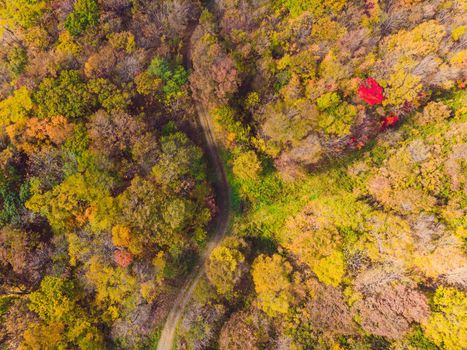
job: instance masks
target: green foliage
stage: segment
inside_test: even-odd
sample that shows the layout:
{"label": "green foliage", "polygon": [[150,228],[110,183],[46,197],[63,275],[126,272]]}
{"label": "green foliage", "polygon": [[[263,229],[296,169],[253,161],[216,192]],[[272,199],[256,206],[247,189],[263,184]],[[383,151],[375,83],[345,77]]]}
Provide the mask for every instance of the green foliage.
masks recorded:
{"label": "green foliage", "polygon": [[68,16],[65,22],[65,28],[74,36],[78,36],[86,31],[90,27],[97,25],[99,18],[99,8],[97,0],[77,0],[74,5],[73,11]]}
{"label": "green foliage", "polygon": [[41,283],[40,289],[29,296],[30,304],[29,306],[31,310],[37,313],[39,317],[45,321],[57,321],[66,320],[75,309],[74,292],[74,284],[70,281],[66,281],[56,277],[46,276]]}
{"label": "green foliage", "polygon": [[89,208],[95,209],[93,215],[99,217],[100,209],[104,210],[109,214],[106,207],[109,188],[111,183],[109,178],[104,174],[92,171],[88,171],[68,176],[61,184],[46,192],[43,192],[40,187],[40,181],[30,188],[32,195],[25,205],[29,209],[47,217],[52,227],[59,232],[66,229],[76,228],[85,224],[90,215]]}
{"label": "green foliage", "polygon": [[42,81],[33,97],[38,106],[38,115],[41,117],[49,117],[58,115],[62,115],[68,118],[73,119],[82,118],[92,111],[95,105],[95,98],[81,78],[79,71],[73,70],[61,72],[58,78],[47,78]]}
{"label": "green foliage", "polygon": [[241,142],[247,144],[249,141],[249,128],[244,126],[241,121],[237,119],[235,114],[235,110],[227,106],[223,106],[215,109],[213,112],[214,117],[219,124],[230,134],[232,134],[228,136],[234,141]]}
{"label": "green foliage", "polygon": [[355,118],[357,114],[357,110],[355,106],[341,101],[340,97],[337,93],[333,92],[331,93],[327,93],[318,98],[316,102],[319,110],[323,112],[318,117],[318,124],[326,133],[341,136],[349,134]]}
{"label": "green foliage", "polygon": [[346,0],[327,0],[323,1],[311,0],[306,0],[302,1],[298,0],[280,0],[279,3],[286,7],[289,11],[292,16],[296,16],[300,15],[303,11],[310,11],[317,16],[321,16],[326,13],[331,13],[338,14],[342,10],[346,3]]}
{"label": "green foliage", "polygon": [[180,132],[175,132],[161,138],[161,149],[162,153],[157,163],[152,169],[152,173],[157,182],[166,185],[177,186],[179,179],[186,175],[190,175],[201,181],[205,178],[205,170],[201,150],[192,144],[186,135]]}
{"label": "green foliage", "polygon": [[129,85],[125,86],[121,89],[114,84],[107,80],[102,78],[98,78],[89,81],[87,86],[90,92],[91,92],[97,96],[97,100],[102,107],[109,112],[116,110],[126,110],[131,103],[131,100],[134,95],[133,91],[133,86]]}
{"label": "green foliage", "polygon": [[6,171],[0,172],[0,197],[2,201],[2,204],[0,212],[0,224],[5,225],[10,222],[17,223],[19,219],[19,211],[22,206],[21,200],[17,191],[18,182],[19,178],[14,168],[12,167],[7,167]]}
{"label": "green foliage", "polygon": [[165,103],[170,104],[174,100],[184,95],[184,92],[182,88],[188,81],[188,73],[183,66],[179,65],[172,66],[168,61],[163,58],[159,57],[155,57],[151,62],[149,66],[147,71],[153,76],[162,80],[163,84],[162,89],[163,94]]}
{"label": "green foliage", "polygon": [[26,51],[24,47],[20,46],[15,46],[8,52],[8,56],[7,58],[9,67],[15,77],[19,76],[24,70],[27,64],[28,60],[27,52]]}
{"label": "green foliage", "polygon": [[417,349],[424,350],[438,350],[439,348],[431,341],[424,335],[422,330],[420,327],[416,327],[414,331],[409,334],[408,338],[410,345]]}
{"label": "green foliage", "polygon": [[322,111],[331,110],[331,111],[336,109],[341,102],[341,99],[339,95],[335,92],[329,92],[319,97],[316,101],[319,110]]}

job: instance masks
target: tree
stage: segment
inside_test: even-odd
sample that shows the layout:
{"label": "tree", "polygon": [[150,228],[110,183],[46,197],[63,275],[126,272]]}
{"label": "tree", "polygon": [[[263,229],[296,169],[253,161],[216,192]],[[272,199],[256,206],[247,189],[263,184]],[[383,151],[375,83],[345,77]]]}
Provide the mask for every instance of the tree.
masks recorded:
{"label": "tree", "polygon": [[155,57],[151,62],[147,70],[150,75],[162,81],[162,86],[163,100],[168,105],[170,105],[172,101],[184,95],[184,92],[182,88],[188,81],[188,73],[183,66],[179,65],[172,66],[168,61],[161,57]]}
{"label": "tree", "polygon": [[85,32],[88,27],[94,26],[98,23],[99,17],[99,9],[98,4],[96,0],[77,0],[74,5],[73,12],[70,13],[66,19],[65,24],[66,29],[74,36],[77,36]]}
{"label": "tree", "polygon": [[290,292],[290,274],[292,271],[292,266],[283,258],[279,254],[275,254],[271,257],[262,255],[256,258],[252,266],[252,274],[258,301],[259,307],[270,316],[277,316],[281,314],[287,314],[289,310],[289,305],[292,299]]}
{"label": "tree", "polygon": [[246,151],[248,152],[243,152],[235,158],[233,165],[233,171],[234,175],[238,177],[242,181],[256,180],[261,169],[261,163],[258,159],[257,154],[253,151]]}
{"label": "tree", "polygon": [[[112,73],[116,66],[118,57],[117,54],[113,48],[109,46],[105,46],[99,51],[90,56],[84,65],[84,72],[87,78],[94,79],[99,81],[103,78],[109,77]],[[96,91],[97,94],[100,91]]]}
{"label": "tree", "polygon": [[43,12],[45,11],[47,2],[44,0],[2,0],[0,3],[0,25],[4,23],[9,26],[14,25],[14,26],[18,25],[24,28],[29,28],[35,24],[40,18]]}
{"label": "tree", "polygon": [[43,270],[49,258],[49,250],[44,243],[40,242],[40,236],[35,233],[17,229],[10,226],[4,226],[0,231],[0,269],[4,274],[5,282],[8,282],[19,287],[23,284],[29,287],[36,285],[40,280],[44,274]]}
{"label": "tree", "polygon": [[351,128],[357,115],[357,111],[356,107],[341,100],[341,97],[335,92],[330,93],[325,93],[316,100],[317,106],[321,112],[318,117],[318,126],[328,134],[340,136],[344,136],[350,133]]}
{"label": "tree", "polygon": [[37,118],[31,118],[24,122],[19,122],[8,127],[7,132],[11,142],[17,149],[24,152],[29,156],[33,156],[33,155],[52,148],[57,148],[65,143],[66,139],[72,134],[74,125],[68,122],[66,118],[62,116],[53,116],[55,117],[41,119]]}
{"label": "tree", "polygon": [[[216,106],[226,104],[228,100],[238,89],[240,81],[238,71],[232,58],[226,53],[215,35],[210,33],[206,33],[205,29],[199,26],[193,36],[193,72],[190,76],[190,82],[195,98],[199,99],[206,106]],[[210,17],[206,15],[204,18]]]}
{"label": "tree", "polygon": [[313,328],[327,335],[349,335],[357,333],[357,328],[353,318],[355,316],[347,304],[343,294],[339,289],[313,281],[309,293],[312,299],[307,301],[305,306],[306,310],[301,317],[310,319]]}
{"label": "tree", "polygon": [[50,117],[58,115],[62,115],[71,119],[77,119],[86,116],[95,106],[95,99],[82,79],[79,72],[75,70],[65,70],[60,73],[59,77],[55,79],[51,78],[44,79],[39,86],[33,97],[38,106],[38,115],[41,117]]}
{"label": "tree", "polygon": [[360,85],[357,90],[359,97],[372,106],[378,104],[382,102],[384,98],[383,93],[383,89],[374,78],[369,77],[363,81]]}
{"label": "tree", "polygon": [[384,336],[394,339],[399,339],[407,332],[412,322],[421,322],[426,320],[429,315],[429,308],[426,297],[418,291],[399,284],[393,287],[386,285],[381,287],[376,291],[354,304],[362,319],[362,326],[366,331],[376,335]]}
{"label": "tree", "polygon": [[101,110],[91,116],[88,128],[88,133],[92,148],[99,153],[107,156],[115,160],[126,157],[130,152],[132,148],[142,136],[146,129],[145,125],[135,117],[121,111],[114,111],[108,112]]}
{"label": "tree", "polygon": [[31,196],[25,205],[29,209],[46,217],[53,229],[57,232],[62,232],[66,229],[72,229],[84,226],[91,218],[98,227],[98,220],[106,220],[101,225],[107,226],[108,220],[112,212],[109,209],[109,190],[111,183],[111,179],[105,174],[100,173],[96,171],[86,171],[82,173],[77,173],[66,177],[64,181],[49,191],[43,191],[40,186],[40,180],[35,181],[31,191]]}
{"label": "tree", "polygon": [[187,176],[191,176],[200,180],[204,179],[204,163],[202,159],[202,153],[199,147],[192,144],[186,135],[180,132],[176,132],[160,138],[161,148],[161,153],[158,161],[152,170],[152,174],[158,183],[165,185],[169,185],[177,187],[180,179]]}
{"label": "tree", "polygon": [[122,268],[126,268],[127,267],[132,263],[133,259],[133,257],[131,253],[124,250],[118,250],[114,251],[114,260],[117,265]]}
{"label": "tree", "polygon": [[138,298],[138,287],[136,278],[132,276],[126,271],[120,267],[114,268],[100,262],[98,256],[93,256],[89,262],[89,269],[85,277],[91,282],[94,287],[96,292],[95,299],[96,304],[103,312],[103,319],[107,321],[111,321],[116,319],[129,312],[135,308]]}
{"label": "tree", "polygon": [[[299,261],[309,266],[322,282],[336,287],[342,280],[345,270],[345,264],[343,254],[338,250],[341,243],[341,238],[336,229],[329,224],[325,226],[327,228],[319,228],[318,224],[310,208],[294,218],[289,219],[287,226],[288,237],[284,245],[291,253],[297,257]],[[320,213],[326,221],[324,213]]]}
{"label": "tree", "polygon": [[25,331],[24,341],[21,347],[25,349],[34,349],[38,346],[48,348],[77,346],[81,349],[98,348],[103,346],[103,336],[93,322],[92,318],[88,314],[80,305],[77,291],[73,282],[64,280],[58,277],[46,276],[41,282],[40,288],[29,296],[30,303],[29,308],[37,314],[41,320],[40,322],[31,324],[29,328]]}
{"label": "tree", "polygon": [[467,293],[451,288],[441,287],[437,289],[433,299],[433,311],[430,317],[422,323],[424,331],[427,337],[433,340],[435,344],[444,349],[451,350],[463,348],[467,348]]}
{"label": "tree", "polygon": [[209,281],[217,290],[219,294],[229,296],[234,292],[234,288],[242,276],[245,265],[245,257],[241,250],[245,248],[246,244],[243,240],[232,237],[226,239],[223,243],[214,249],[208,259],[206,265],[206,273]]}
{"label": "tree", "polygon": [[27,88],[23,86],[12,93],[14,94],[7,98],[0,101],[0,125],[7,126],[11,123],[13,123],[26,120],[33,108],[34,104],[31,98],[31,93]]}
{"label": "tree", "polygon": [[271,344],[272,330],[268,320],[266,316],[256,310],[250,311],[242,311],[234,313],[223,325],[220,335],[219,342],[220,350],[256,350],[264,348],[268,348]]}

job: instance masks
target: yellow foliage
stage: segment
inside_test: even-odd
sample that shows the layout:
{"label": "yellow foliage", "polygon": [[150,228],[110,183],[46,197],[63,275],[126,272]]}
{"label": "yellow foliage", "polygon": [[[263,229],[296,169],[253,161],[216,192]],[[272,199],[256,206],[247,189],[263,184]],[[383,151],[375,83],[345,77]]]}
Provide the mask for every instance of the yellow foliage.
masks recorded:
{"label": "yellow foliage", "polygon": [[59,53],[69,55],[76,57],[81,53],[82,49],[78,43],[77,43],[75,38],[68,32],[70,31],[64,31],[60,33],[57,46],[56,47],[56,52]]}
{"label": "yellow foliage", "polygon": [[261,164],[255,152],[251,151],[241,153],[234,161],[233,166],[233,172],[236,177],[243,181],[251,180],[255,180],[258,176],[258,175],[261,170]]}
{"label": "yellow foliage", "polygon": [[421,78],[415,75],[407,73],[404,70],[400,69],[395,72],[391,74],[387,82],[388,87],[385,91],[386,98],[383,102],[383,105],[399,105],[405,102],[405,101],[410,102],[414,101],[421,90],[422,90],[423,86],[420,82]]}
{"label": "yellow foliage", "polygon": [[450,63],[455,66],[457,66],[467,68],[467,49],[465,49],[460,51],[459,51],[453,55],[450,59]]}
{"label": "yellow foliage", "polygon": [[343,254],[339,251],[334,251],[328,256],[319,260],[313,268],[313,272],[317,275],[318,279],[323,283],[337,287],[341,282],[345,272],[345,265],[344,258]]}
{"label": "yellow foliage", "polygon": [[12,96],[9,97],[0,102],[0,126],[6,126],[12,123],[23,121],[27,118],[28,114],[32,111],[34,105],[30,95],[30,93],[26,87],[22,85],[22,87],[15,91]]}
{"label": "yellow foliage", "polygon": [[103,317],[109,320],[114,320],[119,317],[122,313],[132,310],[136,305],[137,297],[135,293],[137,291],[138,283],[134,276],[129,275],[125,269],[115,268],[102,264],[94,255],[90,260],[89,265],[89,269],[86,275],[87,279],[93,284],[96,289],[96,294],[95,299],[96,303],[104,312]]}
{"label": "yellow foliage", "polygon": [[126,51],[127,53],[131,53],[135,51],[136,47],[135,38],[133,34],[129,32],[121,32],[117,33],[112,33],[108,35],[109,42],[112,46],[113,47],[117,49],[122,49]]}
{"label": "yellow foliage", "polygon": [[259,303],[260,308],[270,316],[276,316],[280,314],[286,314],[289,309],[289,305],[291,298],[290,291],[289,291],[291,284],[289,276],[292,270],[292,266],[283,258],[276,254],[271,257],[262,255],[256,258],[252,266],[252,274]]}
{"label": "yellow foliage", "polygon": [[439,287],[436,291],[433,301],[434,305],[434,310],[428,320],[429,321],[423,323],[424,332],[427,337],[432,339],[436,345],[447,350],[455,350],[467,348],[467,293],[451,288]]}
{"label": "yellow foliage", "polygon": [[130,243],[130,231],[128,227],[121,225],[115,225],[112,229],[112,241],[115,246],[128,247]]}
{"label": "yellow foliage", "polygon": [[456,28],[451,32],[451,36],[454,41],[458,41],[464,34],[467,29],[467,26],[465,25],[463,25]]}
{"label": "yellow foliage", "polygon": [[425,56],[436,51],[439,47],[441,41],[446,34],[445,27],[435,20],[424,22],[419,25],[410,31],[402,30],[395,34],[388,37],[385,49],[389,52],[393,52],[405,56]]}

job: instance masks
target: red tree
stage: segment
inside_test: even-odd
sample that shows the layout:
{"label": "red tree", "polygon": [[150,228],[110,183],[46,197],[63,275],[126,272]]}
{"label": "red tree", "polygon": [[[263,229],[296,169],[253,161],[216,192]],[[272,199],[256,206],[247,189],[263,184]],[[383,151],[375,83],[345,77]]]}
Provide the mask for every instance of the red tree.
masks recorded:
{"label": "red tree", "polygon": [[381,129],[386,129],[386,128],[394,125],[398,122],[399,118],[398,116],[394,115],[389,115],[391,116],[386,116],[381,122]]}
{"label": "red tree", "polygon": [[114,259],[118,266],[124,268],[128,267],[131,263],[133,259],[133,258],[132,254],[126,251],[122,250],[116,250],[114,253]]}
{"label": "red tree", "polygon": [[379,85],[377,81],[370,77],[369,77],[360,84],[357,91],[360,98],[361,98],[369,104],[372,105],[378,104],[382,102],[384,98],[383,93],[383,88]]}

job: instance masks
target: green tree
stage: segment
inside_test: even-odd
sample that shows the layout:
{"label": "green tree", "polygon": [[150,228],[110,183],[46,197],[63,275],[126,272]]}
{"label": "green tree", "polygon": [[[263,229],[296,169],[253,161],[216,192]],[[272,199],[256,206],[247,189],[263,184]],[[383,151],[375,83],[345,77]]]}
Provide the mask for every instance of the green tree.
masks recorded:
{"label": "green tree", "polygon": [[134,95],[132,91],[133,87],[131,84],[126,85],[120,88],[111,82],[103,78],[97,78],[89,81],[88,86],[89,91],[95,94],[99,103],[106,111],[110,112],[114,110],[126,110],[129,105],[131,104],[131,100]]}
{"label": "green tree", "polygon": [[44,79],[39,86],[33,97],[38,106],[38,115],[41,117],[49,117],[58,115],[62,115],[68,118],[74,119],[83,117],[90,113],[95,106],[96,102],[94,97],[81,77],[79,71],[75,70],[65,71],[60,72],[59,77],[55,79],[51,78]]}
{"label": "green tree", "polygon": [[163,58],[159,57],[155,57],[151,62],[149,66],[147,71],[154,77],[160,79],[163,83],[162,87],[163,97],[166,104],[170,104],[173,100],[184,95],[182,88],[188,81],[188,73],[183,66],[179,65],[172,66],[168,61]]}
{"label": "green tree", "polygon": [[85,32],[88,27],[94,26],[98,23],[99,17],[99,11],[98,2],[95,0],[77,0],[75,3],[74,8],[72,13],[70,13],[65,22],[65,27],[73,36],[77,36]]}

